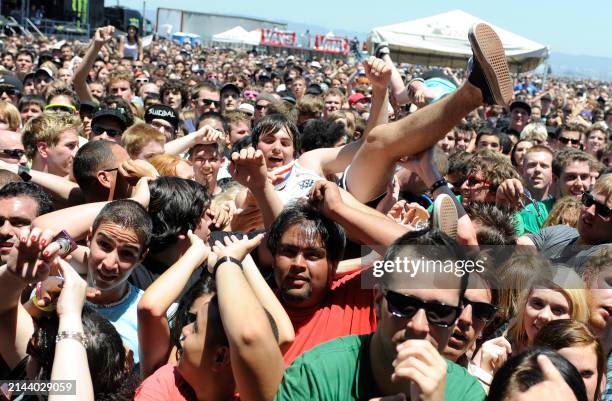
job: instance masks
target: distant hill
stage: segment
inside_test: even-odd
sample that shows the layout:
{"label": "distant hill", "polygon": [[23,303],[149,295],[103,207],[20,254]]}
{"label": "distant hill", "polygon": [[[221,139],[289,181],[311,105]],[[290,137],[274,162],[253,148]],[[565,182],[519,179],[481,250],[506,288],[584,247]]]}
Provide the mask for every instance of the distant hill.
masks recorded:
{"label": "distant hill", "polygon": [[597,79],[598,80],[612,81],[612,58],[608,57],[600,57],[580,55],[573,55],[552,51],[548,61],[551,67],[553,75],[569,76],[573,77]]}

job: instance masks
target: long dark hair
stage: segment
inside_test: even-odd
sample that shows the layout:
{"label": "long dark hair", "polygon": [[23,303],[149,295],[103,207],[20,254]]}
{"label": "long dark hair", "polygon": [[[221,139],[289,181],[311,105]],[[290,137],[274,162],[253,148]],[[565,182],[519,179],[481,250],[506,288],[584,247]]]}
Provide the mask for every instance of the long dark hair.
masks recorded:
{"label": "long dark hair", "polygon": [[[113,325],[93,309],[87,305],[83,307],[82,320],[84,332],[87,341],[87,355],[89,368],[96,400],[131,400],[139,383],[139,377],[133,372],[128,370],[129,364],[126,363],[126,355],[121,337]],[[39,365],[36,377],[31,379],[46,380],[50,379],[55,350],[55,340],[60,322],[56,314],[38,321],[38,326],[33,335],[33,346],[29,348],[31,357],[35,358]]]}

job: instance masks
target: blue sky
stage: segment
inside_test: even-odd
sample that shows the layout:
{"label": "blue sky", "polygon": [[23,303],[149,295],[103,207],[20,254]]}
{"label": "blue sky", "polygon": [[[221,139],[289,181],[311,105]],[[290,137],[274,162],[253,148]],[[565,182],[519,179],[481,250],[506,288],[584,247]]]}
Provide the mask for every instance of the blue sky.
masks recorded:
{"label": "blue sky", "polygon": [[[577,55],[612,57],[612,2],[603,0],[591,1],[569,1],[517,0],[498,2],[482,0],[457,2],[448,0],[444,1],[422,0],[418,2],[406,0],[389,0],[378,2],[331,0],[284,1],[280,0],[261,1],[253,0],[182,0],[172,2],[168,0],[146,0],[147,10],[154,10],[158,7],[177,8],[196,11],[230,14],[317,25],[333,29],[341,29],[359,32],[368,32],[371,28],[429,16],[459,8],[491,23],[551,47],[552,52],[556,51]],[[122,5],[142,10],[143,0],[106,0],[106,5]],[[376,7],[368,6],[376,3]]]}

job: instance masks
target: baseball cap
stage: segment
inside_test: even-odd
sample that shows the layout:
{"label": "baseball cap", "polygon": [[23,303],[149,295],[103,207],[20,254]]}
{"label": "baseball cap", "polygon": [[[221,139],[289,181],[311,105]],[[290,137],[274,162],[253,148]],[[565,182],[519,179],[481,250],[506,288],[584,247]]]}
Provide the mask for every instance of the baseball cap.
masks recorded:
{"label": "baseball cap", "polygon": [[369,101],[370,99],[370,97],[365,95],[361,93],[357,93],[350,96],[349,95],[348,101],[349,105],[352,105],[365,99]]}
{"label": "baseball cap", "polygon": [[92,119],[92,126],[96,124],[96,122],[103,118],[108,118],[113,119],[120,123],[124,131],[127,127],[127,120],[125,116],[119,110],[107,108],[105,109],[101,109],[97,111],[94,115]]}
{"label": "baseball cap", "polygon": [[53,79],[54,77],[53,71],[49,68],[45,67],[40,67],[42,68],[37,69],[35,73],[35,77],[36,76],[43,74],[44,74]]}
{"label": "baseball cap", "polygon": [[144,118],[146,123],[151,123],[153,119],[162,119],[171,123],[175,130],[177,129],[179,124],[179,118],[176,112],[170,107],[166,105],[160,104],[155,104],[150,106],[146,109]]}
{"label": "baseball cap", "polygon": [[511,111],[517,108],[520,108],[526,110],[529,115],[531,115],[531,107],[526,101],[519,99],[517,99],[512,102],[509,107]]}
{"label": "baseball cap", "polygon": [[253,115],[255,110],[253,105],[248,103],[241,103],[238,108],[238,110],[242,112],[252,116]]}
{"label": "baseball cap", "polygon": [[11,75],[3,75],[1,76],[0,77],[0,86],[13,86],[17,91],[22,92],[23,90],[23,85],[21,81],[15,76]]}
{"label": "baseball cap", "polygon": [[224,85],[223,85],[220,91],[220,93],[222,93],[229,90],[232,90],[240,94],[241,92],[240,88],[236,85],[232,83],[228,83]]}
{"label": "baseball cap", "polygon": [[315,95],[320,95],[324,92],[323,91],[320,85],[315,83],[316,84],[313,84],[309,85],[306,91],[306,94]]}
{"label": "baseball cap", "polygon": [[317,61],[312,61],[310,64],[310,66],[314,68],[321,69],[321,64]]}

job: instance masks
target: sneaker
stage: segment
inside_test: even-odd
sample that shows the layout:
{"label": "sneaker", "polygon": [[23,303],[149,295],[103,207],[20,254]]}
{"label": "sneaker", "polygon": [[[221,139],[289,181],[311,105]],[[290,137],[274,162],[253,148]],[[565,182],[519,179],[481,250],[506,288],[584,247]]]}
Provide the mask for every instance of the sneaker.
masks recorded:
{"label": "sneaker", "polygon": [[448,194],[440,194],[434,201],[432,213],[432,227],[438,229],[446,234],[450,237],[456,240],[457,239],[457,235],[458,213],[453,199]]}
{"label": "sneaker", "polygon": [[495,104],[503,106],[508,106],[513,96],[513,85],[508,66],[503,46],[500,39],[494,31],[489,25],[482,23],[477,23],[469,30],[468,37],[472,47],[473,56],[470,63],[468,61],[468,78],[469,82],[476,86],[481,90],[485,104]]}
{"label": "sneaker", "polygon": [[390,54],[390,51],[387,42],[381,42],[375,45],[374,53],[375,57],[380,58],[382,59],[384,55],[386,55]]}

